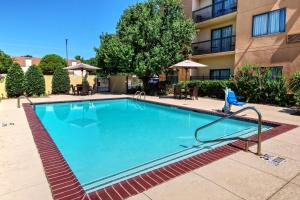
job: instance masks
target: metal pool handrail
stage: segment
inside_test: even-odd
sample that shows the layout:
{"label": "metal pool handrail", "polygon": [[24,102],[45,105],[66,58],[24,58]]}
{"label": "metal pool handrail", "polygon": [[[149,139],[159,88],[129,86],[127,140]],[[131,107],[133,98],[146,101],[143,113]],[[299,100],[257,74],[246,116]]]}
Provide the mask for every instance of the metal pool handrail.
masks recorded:
{"label": "metal pool handrail", "polygon": [[144,91],[136,91],[136,92],[133,97],[134,98],[137,100],[138,99],[142,99],[142,96],[144,96],[144,100],[146,95]]}
{"label": "metal pool handrail", "polygon": [[[260,112],[254,107],[246,107],[236,112],[221,118],[208,124],[202,126],[196,129],[194,135],[196,141],[204,143],[208,143],[221,141],[240,140],[246,141],[246,151],[250,150],[249,149],[249,142],[253,142],[257,144],[257,155],[261,155],[261,138],[262,120],[262,116]],[[202,130],[213,125],[222,121],[226,119],[231,118],[247,110],[254,110],[258,117],[258,127],[257,140],[252,140],[244,138],[239,137],[235,137],[219,139],[203,141],[199,140],[198,135],[200,130]]]}
{"label": "metal pool handrail", "polygon": [[33,102],[26,96],[19,96],[17,102],[17,107],[20,108],[21,106],[20,104],[20,100],[23,98],[27,99],[31,106],[32,104],[33,106]]}

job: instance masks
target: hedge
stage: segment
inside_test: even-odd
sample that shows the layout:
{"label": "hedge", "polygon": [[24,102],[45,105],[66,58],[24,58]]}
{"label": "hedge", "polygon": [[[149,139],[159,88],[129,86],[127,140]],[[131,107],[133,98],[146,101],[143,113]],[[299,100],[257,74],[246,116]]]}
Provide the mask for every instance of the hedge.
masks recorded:
{"label": "hedge", "polygon": [[21,65],[16,64],[12,64],[8,71],[5,83],[5,87],[7,94],[8,97],[18,97],[24,94],[24,75],[23,71],[20,66]]}
{"label": "hedge", "polygon": [[288,90],[288,85],[286,80],[284,76],[280,75],[274,78],[270,69],[258,67],[258,66],[245,65],[237,70],[235,75],[232,81],[231,88],[239,95],[245,97],[247,102],[258,103],[273,104],[283,106],[289,105]]}
{"label": "hedge", "polygon": [[44,77],[40,68],[35,65],[31,65],[25,74],[25,91],[28,96],[35,96],[35,95],[39,96],[44,94],[45,92],[45,81]]}
{"label": "hedge", "polygon": [[[199,89],[198,95],[203,97],[205,96],[215,98],[223,99],[224,97],[224,90],[231,85],[229,80],[194,80],[192,81],[186,81],[187,87],[192,87],[197,86]],[[180,82],[179,85],[184,88],[184,82]]]}
{"label": "hedge", "polygon": [[56,68],[56,70],[54,72],[52,80],[52,93],[55,94],[65,94],[69,93],[70,87],[70,79],[67,70],[65,70],[62,68]]}
{"label": "hedge", "polygon": [[[246,65],[237,69],[234,77],[230,80],[199,80],[187,81],[186,83],[188,87],[199,86],[199,96],[205,96],[215,98],[224,99],[224,90],[226,87],[230,88],[235,91],[236,95],[245,97],[245,101],[253,103],[261,103],[277,105],[284,106],[288,105],[295,104],[295,100],[300,106],[300,92],[298,92],[300,87],[300,72],[296,73],[292,81],[291,87],[294,88],[295,96],[293,98],[293,94],[289,94],[289,90],[288,86],[287,81],[284,76],[280,75],[276,77],[273,76],[271,70],[266,68],[262,68],[257,66]],[[181,82],[178,84],[184,88],[184,82]]]}

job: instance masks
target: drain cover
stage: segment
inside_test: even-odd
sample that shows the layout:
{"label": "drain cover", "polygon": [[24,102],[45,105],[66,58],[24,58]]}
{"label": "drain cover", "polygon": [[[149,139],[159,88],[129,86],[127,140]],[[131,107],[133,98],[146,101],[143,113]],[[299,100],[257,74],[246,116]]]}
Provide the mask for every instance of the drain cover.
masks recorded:
{"label": "drain cover", "polygon": [[263,154],[265,155],[260,156],[260,158],[266,161],[274,166],[278,166],[286,161],[286,158],[281,157],[277,156],[273,156],[268,154]]}

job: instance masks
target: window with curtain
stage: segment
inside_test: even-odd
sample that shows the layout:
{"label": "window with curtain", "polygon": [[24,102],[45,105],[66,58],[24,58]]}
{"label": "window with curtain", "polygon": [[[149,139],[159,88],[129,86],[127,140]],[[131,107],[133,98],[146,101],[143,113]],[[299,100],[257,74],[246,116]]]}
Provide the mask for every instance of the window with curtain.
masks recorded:
{"label": "window with curtain", "polygon": [[230,69],[211,69],[210,72],[210,79],[213,80],[226,80],[230,78]]}
{"label": "window with curtain", "polygon": [[252,33],[253,37],[258,36],[273,34],[274,33],[285,32],[286,11],[286,10],[284,7],[283,9],[281,9],[262,14],[254,16],[253,19],[253,28]]}
{"label": "window with curtain", "polygon": [[216,29],[213,29],[211,33],[212,38],[211,45],[211,51],[212,53],[228,51],[232,50],[232,26],[229,26],[220,28]]}

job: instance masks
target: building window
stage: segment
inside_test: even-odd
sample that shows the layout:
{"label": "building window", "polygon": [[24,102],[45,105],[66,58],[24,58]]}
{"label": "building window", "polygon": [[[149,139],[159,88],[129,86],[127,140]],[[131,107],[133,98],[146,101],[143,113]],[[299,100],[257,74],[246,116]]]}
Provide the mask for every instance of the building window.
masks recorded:
{"label": "building window", "polygon": [[275,79],[281,76],[282,76],[283,67],[281,66],[276,66],[274,67],[262,67],[260,68],[263,73],[267,70],[269,69],[271,72],[271,79]]}
{"label": "building window", "polygon": [[281,32],[285,32],[286,11],[286,10],[284,7],[283,9],[281,9],[262,14],[254,16],[253,19],[252,35],[253,37],[257,36],[268,35]]}
{"label": "building window", "polygon": [[30,59],[26,59],[25,62],[25,66],[28,67],[32,66],[32,60]]}
{"label": "building window", "polygon": [[217,29],[213,29],[211,32],[211,39],[212,37],[211,44],[211,52],[214,53],[227,51],[231,51],[232,49],[232,26],[229,26],[220,28]]}
{"label": "building window", "polygon": [[213,69],[211,70],[210,71],[210,79],[213,80],[225,80],[230,78],[230,69]]}

